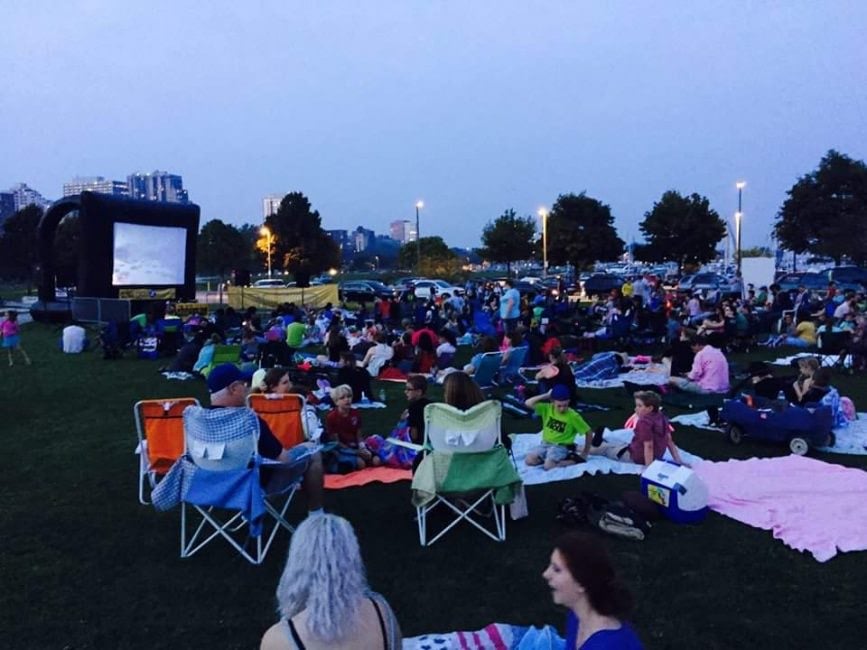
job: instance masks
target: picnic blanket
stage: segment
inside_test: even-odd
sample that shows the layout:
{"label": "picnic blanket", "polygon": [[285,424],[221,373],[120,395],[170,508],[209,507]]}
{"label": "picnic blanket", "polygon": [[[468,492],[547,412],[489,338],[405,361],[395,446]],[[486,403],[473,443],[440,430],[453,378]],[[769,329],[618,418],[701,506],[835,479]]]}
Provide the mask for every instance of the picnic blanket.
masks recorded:
{"label": "picnic blanket", "polygon": [[342,489],[361,486],[374,482],[390,483],[412,479],[412,471],[399,468],[381,467],[371,467],[341,475],[337,474],[326,474],[324,478],[324,489]]}
{"label": "picnic blanket", "polygon": [[576,379],[576,385],[580,388],[588,388],[601,389],[622,387],[626,381],[638,384],[647,385],[661,385],[667,383],[669,375],[666,367],[662,364],[649,364],[643,367],[638,367],[628,372],[619,374],[616,378],[585,382]]}
{"label": "picnic blanket", "polygon": [[561,638],[552,626],[546,626],[542,628],[519,626],[501,623],[493,623],[478,631],[462,631],[437,634],[428,634],[403,639],[402,650],[563,650],[565,646],[565,639]]}
{"label": "picnic blanket", "polygon": [[[859,413],[857,419],[848,423],[848,426],[833,429],[836,439],[834,447],[818,447],[821,452],[854,455],[867,455],[867,413]],[[672,422],[694,427],[718,431],[722,431],[722,427],[714,427],[709,424],[709,418],[706,411],[696,413],[684,414],[671,418]]]}
{"label": "picnic blanket", "polygon": [[[818,350],[811,353],[809,352],[804,352],[789,356],[776,359],[770,362],[773,365],[778,365],[789,366],[798,359],[806,357],[816,357],[822,350]],[[843,364],[846,367],[851,367],[853,360],[851,354],[845,357]],[[838,355],[830,355],[834,357]]]}
{"label": "picnic blanket", "polygon": [[773,536],[793,549],[810,552],[817,561],[826,562],[840,552],[867,550],[867,471],[848,468],[805,457],[791,455],[785,457],[698,463],[693,469],[709,489],[709,505],[713,510],[754,527],[772,531]]}
{"label": "picnic blanket", "polygon": [[[541,444],[542,433],[514,434],[512,450],[518,469],[518,473],[525,485],[531,485],[573,479],[586,474],[629,474],[640,475],[645,467],[641,465],[616,461],[599,456],[591,456],[586,462],[564,467],[558,467],[546,470],[539,466],[533,467],[526,465],[525,459],[528,452]],[[606,429],[604,436],[606,441],[627,444],[632,440],[633,431],[625,429],[611,431]],[[691,465],[702,460],[700,457],[685,451],[679,447],[682,460]],[[583,436],[577,437],[579,448],[583,443]],[[665,458],[671,460],[670,453],[666,451]]]}
{"label": "picnic blanket", "polygon": [[[360,402],[354,402],[352,405],[353,408],[362,409],[379,409],[386,408],[386,403],[375,401],[362,401]],[[330,411],[333,407],[331,404],[321,403],[316,406],[317,410],[324,411]]]}

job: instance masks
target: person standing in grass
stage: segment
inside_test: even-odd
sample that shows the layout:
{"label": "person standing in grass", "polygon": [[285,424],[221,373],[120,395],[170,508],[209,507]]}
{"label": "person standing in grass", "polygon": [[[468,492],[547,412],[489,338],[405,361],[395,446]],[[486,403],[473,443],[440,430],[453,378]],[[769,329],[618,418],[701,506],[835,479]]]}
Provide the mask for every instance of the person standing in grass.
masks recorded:
{"label": "person standing in grass", "polygon": [[0,336],[2,336],[2,347],[8,351],[8,360],[9,366],[13,366],[13,351],[18,350],[23,357],[26,364],[31,366],[31,361],[26,352],[20,344],[20,327],[17,321],[17,312],[10,310],[7,313],[7,317],[0,325]]}
{"label": "person standing in grass", "polygon": [[[535,413],[543,418],[542,445],[527,453],[526,464],[532,466],[543,465],[543,469],[547,470],[557,467],[575,464],[580,460],[575,451],[575,437],[580,434],[587,435],[591,428],[579,413],[570,407],[570,392],[564,384],[556,384],[548,392],[529,398],[525,403],[525,407],[534,409]],[[547,403],[542,400],[552,400]]]}

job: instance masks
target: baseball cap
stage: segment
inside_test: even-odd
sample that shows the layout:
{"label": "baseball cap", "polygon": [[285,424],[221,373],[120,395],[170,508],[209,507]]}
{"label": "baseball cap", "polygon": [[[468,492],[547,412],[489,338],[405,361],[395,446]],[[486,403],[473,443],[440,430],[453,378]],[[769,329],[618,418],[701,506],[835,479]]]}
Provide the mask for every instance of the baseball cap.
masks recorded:
{"label": "baseball cap", "polygon": [[243,372],[236,365],[229,363],[225,363],[215,367],[208,375],[207,380],[208,389],[210,393],[216,393],[226,388],[233,383],[237,381],[241,381],[246,383],[250,382],[252,376],[252,372]]}
{"label": "baseball cap", "polygon": [[555,401],[566,401],[570,400],[571,396],[569,390],[567,386],[563,384],[557,384],[552,388],[551,393],[551,399]]}

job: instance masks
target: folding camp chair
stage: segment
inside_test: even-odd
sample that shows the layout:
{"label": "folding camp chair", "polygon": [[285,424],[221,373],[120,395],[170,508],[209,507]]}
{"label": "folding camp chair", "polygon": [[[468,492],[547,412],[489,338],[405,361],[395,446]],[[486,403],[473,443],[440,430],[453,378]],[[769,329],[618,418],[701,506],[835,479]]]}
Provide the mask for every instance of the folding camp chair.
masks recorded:
{"label": "folding camp chair", "polygon": [[247,396],[247,405],[255,411],[257,415],[265,421],[272,432],[282,445],[284,449],[289,449],[309,439],[317,430],[309,431],[308,426],[308,420],[306,408],[306,399],[300,394],[262,394],[254,393]]}
{"label": "folding camp chair", "polygon": [[239,345],[233,345],[219,344],[215,346],[213,357],[211,363],[202,370],[201,374],[207,377],[211,370],[217,366],[226,363],[238,364],[241,360],[241,355],[242,347]]}
{"label": "folding camp chair", "polygon": [[[430,404],[424,408],[425,432],[424,457],[413,478],[413,501],[416,506],[420,544],[430,546],[463,520],[495,541],[506,541],[505,505],[497,497],[498,490],[510,490],[520,484],[520,479],[505,449],[501,444],[501,404],[491,399],[464,411],[442,403]],[[440,505],[456,517],[432,538],[428,538],[428,517],[430,512]],[[488,503],[492,509],[493,531],[478,514],[478,509]]]}
{"label": "folding camp chair", "polygon": [[145,400],[137,402],[134,406],[134,414],[138,438],[138,445],[135,452],[140,456],[138,490],[140,504],[147,505],[149,502],[145,495],[146,483],[152,489],[160,478],[165,475],[177,459],[184,453],[184,439],[182,413],[187,406],[200,405],[196,398],[178,398],[164,400]]}
{"label": "folding camp chair", "polygon": [[515,378],[520,376],[519,371],[525,364],[529,348],[528,346],[522,346],[513,349],[510,353],[506,365],[500,369],[498,380],[500,383],[513,381]]}
{"label": "folding camp chair", "polygon": [[[230,418],[202,436],[201,420],[204,409],[190,409],[184,413],[185,454],[181,461],[190,470],[186,488],[181,497],[180,541],[182,558],[190,557],[213,540],[222,537],[245,559],[257,565],[263,562],[280,528],[293,533],[295,528],[286,520],[286,513],[300,485],[310,457],[316,449],[298,448],[298,457],[289,464],[262,459],[257,452],[259,429],[258,416],[246,409],[217,409],[224,413],[204,417]],[[267,488],[262,486],[261,475],[262,470],[273,472]],[[187,533],[194,526],[192,534]]]}
{"label": "folding camp chair", "polygon": [[483,389],[492,388],[495,384],[495,378],[500,369],[503,355],[501,352],[489,352],[482,355],[479,365],[473,376],[476,383]]}
{"label": "folding camp chair", "polygon": [[821,366],[832,366],[836,364],[843,366],[846,357],[848,353],[848,348],[851,347],[852,335],[850,331],[820,331],[817,336],[817,356]]}

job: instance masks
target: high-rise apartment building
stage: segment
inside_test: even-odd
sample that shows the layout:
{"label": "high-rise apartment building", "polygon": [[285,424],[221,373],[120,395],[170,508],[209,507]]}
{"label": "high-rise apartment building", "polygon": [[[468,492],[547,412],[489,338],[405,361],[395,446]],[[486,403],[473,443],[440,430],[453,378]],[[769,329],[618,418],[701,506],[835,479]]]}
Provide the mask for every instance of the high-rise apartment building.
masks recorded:
{"label": "high-rise apartment building", "polygon": [[346,249],[349,245],[349,238],[348,231],[344,229],[334,229],[330,230],[325,230],[326,234],[331,237],[342,251]]}
{"label": "high-rise apartment building", "polygon": [[375,232],[360,226],[352,233],[353,241],[353,245],[355,252],[361,252],[366,250],[370,247],[371,243],[375,241]]}
{"label": "high-rise apartment building", "polygon": [[272,194],[263,198],[263,220],[278,212],[281,202],[285,195],[281,195]]}
{"label": "high-rise apartment building", "polygon": [[108,180],[101,176],[93,177],[77,177],[68,182],[63,184],[63,197],[79,195],[82,191],[89,191],[104,194],[108,194],[118,196],[127,196],[129,193],[128,183],[123,181]]}
{"label": "high-rise apartment building", "polygon": [[390,223],[390,237],[395,240],[403,244],[416,240],[416,230],[413,222],[406,220],[397,220]]}
{"label": "high-rise apartment building", "polygon": [[50,205],[51,201],[42,196],[39,192],[34,189],[29,187],[26,183],[18,183],[8,190],[13,195],[14,207],[14,212],[30,205],[36,205],[44,209]]}
{"label": "high-rise apartment building", "polygon": [[128,195],[132,198],[153,201],[176,203],[189,203],[188,193],[183,187],[182,176],[159,171],[149,173],[135,173],[127,177]]}

